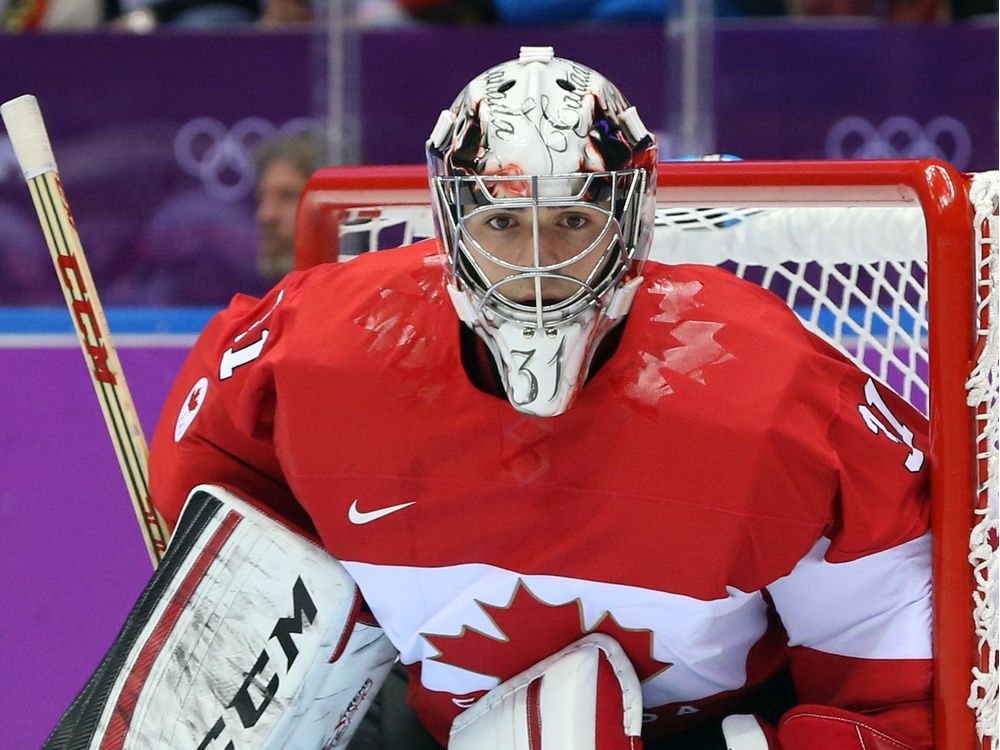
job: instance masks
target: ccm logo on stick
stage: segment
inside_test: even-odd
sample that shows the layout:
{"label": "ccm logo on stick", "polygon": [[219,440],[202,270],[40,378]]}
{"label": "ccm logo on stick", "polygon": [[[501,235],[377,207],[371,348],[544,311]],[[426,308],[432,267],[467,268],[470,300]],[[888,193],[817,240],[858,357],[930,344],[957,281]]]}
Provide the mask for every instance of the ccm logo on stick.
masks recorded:
{"label": "ccm logo on stick", "polygon": [[[101,382],[112,384],[117,382],[115,375],[108,367],[109,354],[103,342],[103,334],[98,324],[96,315],[89,299],[89,295],[83,281],[77,260],[74,256],[60,255],[57,262],[64,285],[71,292],[78,291],[80,298],[73,301],[71,307],[78,328],[84,339],[86,352],[91,359],[95,378]],[[72,279],[69,272],[73,273]]]}
{"label": "ccm logo on stick", "polygon": [[[249,729],[256,725],[278,691],[281,677],[277,669],[269,680],[262,674],[271,660],[266,644],[239,689],[225,708],[235,710],[243,726]],[[276,639],[284,656],[283,672],[287,675],[300,652],[292,637],[293,634],[302,634],[305,620],[312,624],[315,620],[317,608],[300,576],[293,586],[293,616],[280,618],[268,639],[268,643]],[[220,716],[198,746],[198,750],[214,747],[234,748],[235,744],[226,732],[226,721],[224,716]]]}

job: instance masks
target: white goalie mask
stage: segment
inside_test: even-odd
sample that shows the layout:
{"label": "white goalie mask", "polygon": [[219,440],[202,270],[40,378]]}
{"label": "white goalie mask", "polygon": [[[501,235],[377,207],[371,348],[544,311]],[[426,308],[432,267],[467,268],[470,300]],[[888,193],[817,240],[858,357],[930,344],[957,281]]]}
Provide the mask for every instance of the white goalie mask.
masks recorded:
{"label": "white goalie mask", "polygon": [[613,83],[588,67],[553,56],[552,48],[522,48],[519,59],[493,67],[471,81],[449,110],[442,112],[427,145],[436,229],[447,257],[450,296],[460,318],[484,340],[497,364],[509,400],[518,411],[537,416],[554,416],[567,411],[585,381],[598,343],[626,315],[641,279],[641,267],[649,252],[655,204],[656,142]]}

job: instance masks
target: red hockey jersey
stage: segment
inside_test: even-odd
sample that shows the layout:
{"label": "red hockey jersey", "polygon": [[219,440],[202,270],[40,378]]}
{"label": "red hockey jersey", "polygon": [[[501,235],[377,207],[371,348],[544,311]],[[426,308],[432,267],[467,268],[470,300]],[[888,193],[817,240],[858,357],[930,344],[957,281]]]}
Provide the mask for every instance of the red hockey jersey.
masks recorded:
{"label": "red hockey jersey", "polygon": [[443,741],[453,718],[490,688],[593,630],[610,634],[624,646],[643,682],[647,737],[659,737],[734,709],[746,694],[790,662],[800,700],[864,712],[920,743],[930,746],[930,584],[925,419],[802,327],[791,311],[773,295],[716,268],[649,264],[618,347],[565,414],[549,419],[527,416],[472,386],[461,361],[460,325],[445,292],[439,251],[431,242],[291,275],[261,301],[240,296],[205,329],[169,397],[152,445],[152,498],[172,524],[191,486],[211,481],[238,487],[299,527],[311,528],[356,579],[372,611],[411,669],[411,701],[429,729]]}

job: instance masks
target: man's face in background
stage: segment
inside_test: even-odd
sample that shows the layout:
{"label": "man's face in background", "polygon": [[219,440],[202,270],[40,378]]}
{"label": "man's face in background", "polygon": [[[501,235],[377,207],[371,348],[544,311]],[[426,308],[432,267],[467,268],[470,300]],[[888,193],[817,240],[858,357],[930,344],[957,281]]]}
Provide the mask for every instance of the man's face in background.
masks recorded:
{"label": "man's face in background", "polygon": [[278,157],[266,166],[257,184],[257,204],[256,219],[260,234],[258,258],[258,269],[261,275],[270,280],[277,280],[293,269],[295,264],[295,218],[299,199],[309,176],[300,172],[294,164]]}

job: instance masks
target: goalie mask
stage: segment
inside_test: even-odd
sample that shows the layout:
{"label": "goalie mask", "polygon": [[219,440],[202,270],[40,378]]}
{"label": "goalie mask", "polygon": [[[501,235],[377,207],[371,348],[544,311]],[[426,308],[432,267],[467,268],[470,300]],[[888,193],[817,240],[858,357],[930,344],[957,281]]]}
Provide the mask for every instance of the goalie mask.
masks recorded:
{"label": "goalie mask", "polygon": [[597,72],[568,60],[554,57],[551,48],[522,48],[519,59],[496,66],[474,79],[440,117],[427,145],[436,229],[448,259],[449,293],[460,318],[485,341],[499,369],[507,395],[516,410],[538,416],[556,416],[569,408],[585,380],[598,343],[626,315],[640,281],[641,267],[648,253],[653,222],[656,154],[655,139],[615,86]]}

